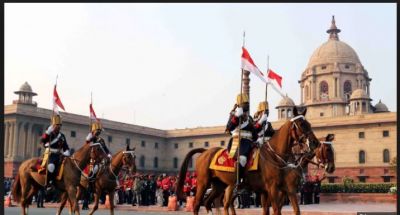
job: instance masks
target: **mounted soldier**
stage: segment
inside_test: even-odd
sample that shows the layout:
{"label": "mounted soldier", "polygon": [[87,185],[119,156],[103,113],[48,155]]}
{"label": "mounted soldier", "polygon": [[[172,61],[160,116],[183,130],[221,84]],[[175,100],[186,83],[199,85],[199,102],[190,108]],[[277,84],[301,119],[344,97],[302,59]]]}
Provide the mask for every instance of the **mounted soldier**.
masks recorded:
{"label": "mounted soldier", "polygon": [[48,172],[47,179],[47,185],[53,186],[56,174],[56,171],[62,160],[61,156],[70,156],[70,151],[65,136],[61,131],[62,123],[60,115],[53,115],[51,119],[51,124],[41,138],[41,142],[45,148],[44,157],[44,163],[48,159],[48,163],[47,168]]}
{"label": "mounted soldier", "polygon": [[257,141],[256,141],[259,147],[265,142],[263,141],[269,140],[275,132],[273,128],[272,129],[272,124],[268,121],[269,111],[269,107],[268,102],[264,101],[259,103],[257,111],[254,115],[254,119],[255,123],[254,126],[255,130],[257,133]]}
{"label": "mounted soldier", "polygon": [[[252,148],[254,140],[256,139],[256,134],[254,131],[254,123],[252,118],[249,113],[249,98],[247,94],[239,94],[235,105],[233,109],[230,114],[228,122],[226,126],[226,132],[232,136],[228,145],[229,154],[231,158],[237,153],[239,153],[239,157],[238,161],[240,165],[239,166],[239,181],[243,180],[245,168],[248,159],[247,158]],[[237,151],[238,144],[240,149]],[[240,138],[239,135],[239,129],[240,131]]]}
{"label": "mounted soldier", "polygon": [[[100,135],[102,130],[102,126],[100,122],[93,122],[91,126],[91,132],[87,135],[86,140],[86,144],[99,144],[103,151],[107,156],[110,161],[112,157],[112,156],[104,140]],[[94,180],[90,180],[90,181],[94,181],[96,173],[98,172],[99,168],[100,159],[98,158],[91,157],[89,164],[89,172],[88,177]]]}

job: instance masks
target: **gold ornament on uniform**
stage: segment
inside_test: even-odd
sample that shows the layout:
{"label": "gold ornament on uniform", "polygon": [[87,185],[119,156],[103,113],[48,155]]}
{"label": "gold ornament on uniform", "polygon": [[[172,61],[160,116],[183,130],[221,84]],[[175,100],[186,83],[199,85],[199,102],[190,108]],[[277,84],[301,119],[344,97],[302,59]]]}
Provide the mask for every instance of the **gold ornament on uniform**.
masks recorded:
{"label": "gold ornament on uniform", "polygon": [[102,130],[102,127],[100,123],[98,122],[94,122],[91,127],[91,130],[92,132],[98,130]]}
{"label": "gold ornament on uniform", "polygon": [[238,94],[236,100],[236,104],[239,105],[243,104],[244,103],[249,102],[249,98],[247,94]]}
{"label": "gold ornament on uniform", "polygon": [[60,115],[56,115],[52,116],[51,120],[51,124],[53,125],[62,124],[61,118]]}
{"label": "gold ornament on uniform", "polygon": [[268,102],[264,101],[262,102],[260,102],[258,106],[257,112],[262,112],[269,109],[269,107]]}

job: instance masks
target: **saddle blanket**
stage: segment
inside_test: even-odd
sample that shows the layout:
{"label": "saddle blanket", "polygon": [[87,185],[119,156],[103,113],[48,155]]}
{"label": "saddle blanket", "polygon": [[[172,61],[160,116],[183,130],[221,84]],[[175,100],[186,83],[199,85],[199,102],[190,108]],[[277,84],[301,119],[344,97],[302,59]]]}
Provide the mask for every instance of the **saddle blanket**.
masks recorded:
{"label": "saddle blanket", "polygon": [[[42,166],[43,159],[38,159],[35,166],[37,172],[42,175],[46,175],[47,168],[44,166]],[[66,160],[63,160],[61,166],[55,170],[57,174],[56,180],[61,180],[64,170],[64,161]]]}
{"label": "saddle blanket", "polygon": [[[215,170],[230,172],[235,172],[236,161],[236,157],[230,158],[227,149],[220,149],[214,156],[212,160],[209,168]],[[259,149],[257,148],[253,148],[255,149],[252,149],[248,157],[248,161],[246,165],[247,170],[250,171],[254,171],[258,169],[259,153]]]}

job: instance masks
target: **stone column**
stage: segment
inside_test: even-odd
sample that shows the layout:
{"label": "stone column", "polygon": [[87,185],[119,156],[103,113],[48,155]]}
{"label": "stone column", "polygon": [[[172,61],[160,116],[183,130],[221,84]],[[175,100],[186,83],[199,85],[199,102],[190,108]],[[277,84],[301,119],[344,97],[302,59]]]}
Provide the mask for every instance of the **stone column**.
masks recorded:
{"label": "stone column", "polygon": [[29,123],[28,129],[27,132],[27,139],[26,143],[27,145],[25,153],[25,159],[31,157],[32,143],[33,142],[32,139],[33,128],[31,127],[33,127],[33,123]]}
{"label": "stone column", "polygon": [[315,101],[317,99],[317,95],[316,82],[314,77],[312,81],[312,87],[313,85],[312,89],[313,93],[313,101]]}
{"label": "stone column", "polygon": [[304,98],[303,99],[304,93],[304,85],[302,84],[300,85],[301,89],[301,104],[303,104]]}
{"label": "stone column", "polygon": [[8,129],[10,129],[9,142],[8,153],[7,151],[8,157],[12,157],[12,150],[14,146],[15,142],[14,134],[15,132],[15,122],[11,122],[10,124],[10,128]]}
{"label": "stone column", "polygon": [[4,152],[4,157],[7,158],[8,156],[9,140],[9,127],[10,127],[8,122],[5,122],[4,125],[4,150],[3,148]]}
{"label": "stone column", "polygon": [[16,120],[14,130],[14,140],[13,144],[12,157],[15,159],[18,154],[18,148],[20,137],[20,131],[21,123],[18,123]]}

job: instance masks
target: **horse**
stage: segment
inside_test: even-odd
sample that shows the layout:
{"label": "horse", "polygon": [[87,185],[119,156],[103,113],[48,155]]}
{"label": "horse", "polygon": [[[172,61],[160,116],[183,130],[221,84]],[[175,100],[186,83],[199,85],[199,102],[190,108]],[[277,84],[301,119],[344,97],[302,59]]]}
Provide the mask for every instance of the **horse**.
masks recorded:
{"label": "horse", "polygon": [[[250,187],[261,188],[263,196],[268,194],[268,196],[277,197],[279,194],[279,189],[282,185],[283,180],[281,168],[286,168],[290,153],[291,146],[296,142],[303,142],[308,139],[310,142],[310,146],[313,150],[318,146],[319,142],[312,131],[310,123],[304,117],[308,109],[304,110],[302,114],[299,114],[296,107],[293,110],[294,117],[290,120],[286,121],[275,133],[269,141],[261,146],[257,171],[248,172],[246,178]],[[232,194],[235,187],[236,177],[236,173],[213,170],[209,169],[209,166],[213,157],[221,147],[215,147],[207,150],[200,148],[191,150],[186,156],[181,166],[179,176],[178,186],[176,191],[177,195],[180,199],[184,199],[182,189],[187,168],[192,156],[197,153],[201,153],[197,159],[195,168],[197,173],[197,191],[194,202],[194,214],[197,215],[199,211],[201,201],[207,188],[211,183],[215,184],[217,180],[228,186],[225,191],[224,204],[224,214],[229,214],[228,210],[232,200]],[[275,214],[280,214],[278,200],[276,198],[271,201]],[[218,192],[211,192],[209,198],[212,199],[218,196]],[[235,214],[235,211],[231,209],[232,214]]]}
{"label": "horse", "polygon": [[[132,149],[129,148],[128,144],[126,150],[121,150],[113,155],[108,167],[102,168],[98,172],[95,183],[94,202],[95,202],[94,206],[89,214],[91,215],[98,209],[99,199],[102,191],[109,193],[110,211],[111,215],[115,214],[114,213],[114,195],[117,184],[118,176],[119,172],[123,169],[132,173],[136,173],[135,156],[135,147]],[[67,194],[68,193],[64,192],[61,197],[61,203],[59,208],[56,215],[60,215],[66,203],[67,199]],[[82,189],[86,189],[85,188],[88,182],[86,177],[83,181],[82,179],[78,189],[77,198],[79,199]]]}
{"label": "horse", "polygon": [[[69,197],[70,197],[71,207],[74,208],[74,213],[80,214],[79,209],[78,202],[76,198],[77,186],[79,183],[82,170],[89,161],[90,151],[99,154],[99,147],[88,144],[84,144],[81,148],[74,153],[71,157],[63,157],[64,168],[61,180],[55,180],[54,184],[57,189],[67,192]],[[13,186],[12,194],[15,201],[20,203],[22,210],[22,214],[25,215],[28,213],[29,204],[34,194],[36,194],[40,187],[44,187],[46,182],[46,176],[40,174],[36,171],[35,166],[38,162],[39,158],[37,157],[24,161],[19,168]]]}

